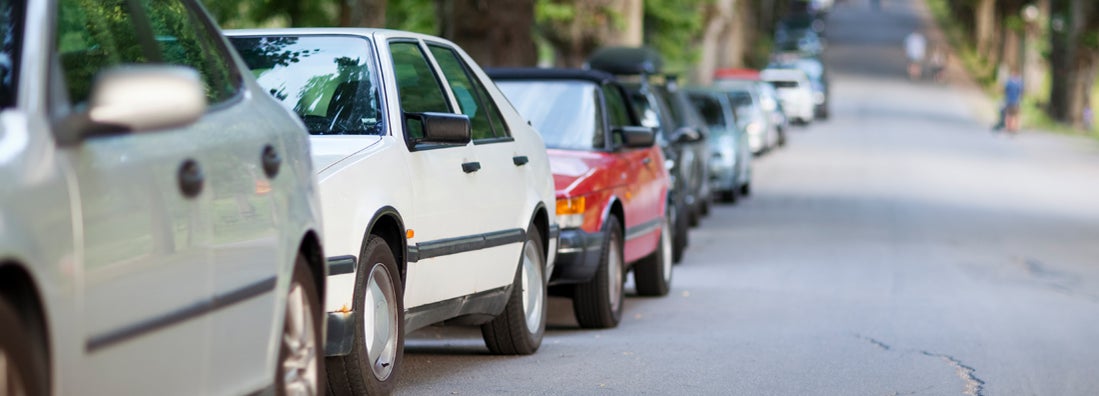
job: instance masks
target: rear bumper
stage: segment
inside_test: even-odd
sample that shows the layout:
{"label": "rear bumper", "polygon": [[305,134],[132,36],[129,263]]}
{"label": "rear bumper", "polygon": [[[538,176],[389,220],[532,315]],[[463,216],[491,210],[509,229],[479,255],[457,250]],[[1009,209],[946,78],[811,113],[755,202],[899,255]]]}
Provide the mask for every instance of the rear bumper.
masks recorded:
{"label": "rear bumper", "polygon": [[589,233],[579,229],[562,229],[559,236],[556,262],[549,283],[551,285],[582,283],[589,281],[594,275],[602,258],[603,241],[606,237],[604,232]]}

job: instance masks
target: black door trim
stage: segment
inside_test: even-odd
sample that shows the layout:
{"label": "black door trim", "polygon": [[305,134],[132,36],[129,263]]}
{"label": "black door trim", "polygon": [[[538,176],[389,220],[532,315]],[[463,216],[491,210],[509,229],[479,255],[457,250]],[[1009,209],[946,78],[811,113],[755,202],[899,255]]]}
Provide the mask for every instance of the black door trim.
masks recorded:
{"label": "black door trim", "polygon": [[277,283],[277,277],[272,277],[214,297],[212,299],[196,303],[161,315],[114,330],[109,331],[88,338],[85,345],[86,352],[90,354],[106,348],[197,317],[205,315],[274,290]]}
{"label": "black door trim", "polygon": [[629,240],[646,235],[656,229],[662,224],[663,218],[657,218],[627,229],[625,239]]}
{"label": "black door trim", "polygon": [[525,241],[527,231],[517,228],[508,230],[497,231],[488,233],[457,237],[417,243],[408,247],[408,262],[414,262],[424,259],[490,248]]}
{"label": "black door trim", "polygon": [[356,257],[352,255],[345,255],[341,256],[328,257],[326,260],[329,270],[328,276],[352,273],[355,271],[356,265]]}

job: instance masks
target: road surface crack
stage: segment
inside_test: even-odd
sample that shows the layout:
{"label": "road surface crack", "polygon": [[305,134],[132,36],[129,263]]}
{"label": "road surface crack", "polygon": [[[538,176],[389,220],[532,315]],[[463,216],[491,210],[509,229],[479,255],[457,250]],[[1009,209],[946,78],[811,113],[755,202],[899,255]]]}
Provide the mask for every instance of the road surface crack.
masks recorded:
{"label": "road surface crack", "polygon": [[[934,353],[924,350],[918,350],[920,354],[941,359],[946,362],[955,369],[956,374],[964,381],[964,387],[963,394],[969,396],[984,396],[983,390],[984,390],[985,381],[976,376],[974,368],[965,364],[961,361],[954,357],[946,354]],[[886,343],[872,337],[856,333],[854,336],[859,339],[867,342],[884,351],[890,351],[894,348]],[[894,395],[901,395],[895,392]]]}
{"label": "road surface crack", "polygon": [[965,383],[965,389],[963,393],[968,396],[983,396],[983,386],[986,382],[975,376],[975,369],[965,364],[959,360],[949,355],[933,353],[921,350],[922,354],[927,356],[940,358],[947,362],[954,367],[957,374]]}

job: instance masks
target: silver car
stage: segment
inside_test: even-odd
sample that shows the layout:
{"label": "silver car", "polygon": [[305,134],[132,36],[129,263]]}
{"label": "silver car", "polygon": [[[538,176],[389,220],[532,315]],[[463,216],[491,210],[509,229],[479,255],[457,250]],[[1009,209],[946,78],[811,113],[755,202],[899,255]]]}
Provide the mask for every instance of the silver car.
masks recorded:
{"label": "silver car", "polygon": [[326,276],[319,234],[319,213],[304,126],[258,87],[196,0],[52,0],[38,1],[0,0],[0,193],[0,385],[0,394],[78,394],[85,395],[164,394],[323,393],[323,300]]}

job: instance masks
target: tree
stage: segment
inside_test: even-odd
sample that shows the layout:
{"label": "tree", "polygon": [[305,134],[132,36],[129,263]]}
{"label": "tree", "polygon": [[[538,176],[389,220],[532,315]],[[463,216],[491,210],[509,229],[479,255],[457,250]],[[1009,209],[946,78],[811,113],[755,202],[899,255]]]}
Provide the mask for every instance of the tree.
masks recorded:
{"label": "tree", "polygon": [[537,53],[534,42],[532,28],[534,24],[534,0],[491,1],[487,0],[436,0],[436,4],[441,35],[459,45],[482,66],[534,66],[537,62]]}
{"label": "tree", "polygon": [[1071,125],[1080,126],[1082,114],[1085,104],[1090,104],[1090,93],[1099,71],[1099,5],[1090,0],[1052,0],[1051,5],[1050,39],[1051,43],[1050,60],[1052,75],[1048,112],[1053,119]]}
{"label": "tree", "polygon": [[338,0],[340,5],[340,26],[351,27],[366,27],[383,28],[387,26],[386,10],[387,6],[387,0]]}
{"label": "tree", "polygon": [[[537,33],[548,42],[554,51],[555,64],[560,67],[580,67],[594,50],[605,45],[618,45],[639,46],[642,42],[642,37],[629,37],[629,33],[616,35],[615,32],[633,31],[636,36],[641,30],[641,21],[624,22],[614,8],[614,4],[632,5],[626,2],[611,0],[538,0],[537,21]],[[624,25],[634,26],[628,29],[617,29]],[[640,14],[636,9],[633,14]]]}

